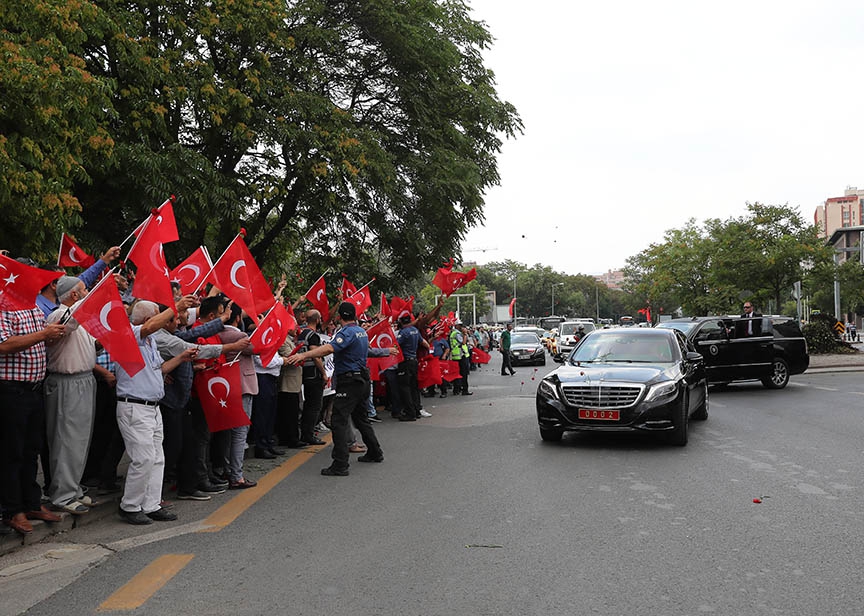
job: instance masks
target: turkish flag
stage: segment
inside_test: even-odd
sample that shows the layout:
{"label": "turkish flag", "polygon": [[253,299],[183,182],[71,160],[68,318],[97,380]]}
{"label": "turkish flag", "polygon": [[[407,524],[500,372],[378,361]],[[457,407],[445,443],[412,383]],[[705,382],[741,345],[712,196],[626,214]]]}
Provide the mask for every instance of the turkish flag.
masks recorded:
{"label": "turkish flag", "polygon": [[378,372],[382,371],[389,367],[399,363],[404,359],[401,350],[396,343],[396,336],[389,321],[385,319],[379,322],[366,331],[370,348],[388,349],[395,346],[398,350],[398,354],[394,356],[380,357],[367,357],[367,366],[370,370],[370,379],[379,381]]}
{"label": "turkish flag", "polygon": [[89,267],[95,263],[95,258],[84,251],[79,247],[71,237],[64,232],[61,237],[61,242],[58,257],[57,265],[63,267],[80,267],[85,268]]}
{"label": "turkish flag", "polygon": [[359,290],[357,290],[346,300],[354,305],[356,309],[356,313],[359,315],[366,311],[372,305],[371,294],[367,284]]}
{"label": "turkish flag", "polygon": [[343,273],[343,278],[342,282],[341,291],[343,300],[346,300],[352,296],[357,290],[355,285],[349,281]]}
{"label": "turkish flag", "polygon": [[386,296],[384,292],[381,292],[380,299],[380,304],[379,313],[387,318],[392,316],[391,308],[386,299]]}
{"label": "turkish flag", "polygon": [[515,314],[515,308],[516,298],[514,297],[511,301],[509,307],[509,315],[512,319],[513,318]]}
{"label": "turkish flag", "polygon": [[458,289],[464,286],[472,280],[476,279],[476,268],[472,268],[469,272],[455,272],[451,270],[452,266],[452,260],[447,266],[438,269],[432,283],[436,286],[440,288],[445,295],[449,296]]}
{"label": "turkish flag", "polygon": [[430,386],[441,384],[443,382],[439,358],[431,355],[428,355],[418,360],[418,367],[417,380],[419,389],[424,389]]}
{"label": "turkish flag", "polygon": [[305,295],[306,298],[321,315],[324,321],[328,319],[330,310],[328,300],[325,292],[326,290],[324,276],[322,275],[310,288]]}
{"label": "turkish flag", "polygon": [[0,298],[0,310],[8,311],[27,310],[34,308],[36,299],[41,290],[54,280],[62,276],[63,272],[52,272],[29,266],[0,254]]}
{"label": "turkish flag", "polygon": [[173,208],[174,196],[172,196],[157,208],[151,209],[151,217],[139,226],[133,233],[137,238],[146,226],[152,219],[156,230],[156,235],[161,243],[168,243],[179,240],[179,234],[177,230],[176,221]]}
{"label": "turkish flag", "polygon": [[133,293],[136,298],[150,300],[171,307],[175,304],[169,276],[170,272],[167,266],[160,237],[160,229],[152,216],[140,231],[134,244],[128,255],[128,259],[134,262],[137,268],[133,286]]}
{"label": "turkish flag", "polygon": [[274,302],[274,296],[266,280],[254,260],[241,235],[238,234],[216,263],[213,269],[213,275],[216,280],[216,286],[237,304],[258,324],[258,315],[264,313],[271,308]]}
{"label": "turkish flag", "polygon": [[471,362],[475,364],[486,364],[490,362],[491,358],[490,354],[477,347],[474,347],[471,352]]}
{"label": "turkish flag", "polygon": [[449,382],[460,379],[461,377],[459,369],[459,362],[454,360],[439,360],[440,371],[442,379]]}
{"label": "turkish flag", "polygon": [[242,383],[240,367],[239,363],[221,364],[214,368],[205,370],[196,374],[194,382],[195,390],[202,407],[210,432],[217,432],[231,428],[250,425],[251,423],[242,407]]}
{"label": "turkish flag", "polygon": [[169,273],[170,281],[180,283],[181,291],[184,295],[193,294],[208,282],[210,272],[213,267],[208,255],[203,247],[200,247]]}
{"label": "turkish flag", "polygon": [[287,337],[289,332],[297,327],[296,319],[284,306],[281,302],[277,302],[255,330],[251,338],[253,352],[260,355],[262,364],[266,367],[276,354]]}
{"label": "turkish flag", "polygon": [[397,296],[394,296],[391,300],[391,320],[396,321],[402,316],[407,315],[413,317],[413,302],[414,298],[412,295],[407,301]]}
{"label": "turkish flag", "polygon": [[120,364],[129,375],[133,376],[146,366],[143,358],[113,276],[107,275],[99,282],[78,305],[72,314],[79,325],[100,342],[110,355],[112,360]]}

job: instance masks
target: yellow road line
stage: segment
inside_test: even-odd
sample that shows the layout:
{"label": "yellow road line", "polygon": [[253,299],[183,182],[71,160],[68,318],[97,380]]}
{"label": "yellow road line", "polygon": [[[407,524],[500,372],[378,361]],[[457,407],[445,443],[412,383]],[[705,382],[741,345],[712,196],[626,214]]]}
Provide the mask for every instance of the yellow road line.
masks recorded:
{"label": "yellow road line", "polygon": [[194,554],[169,554],[159,557],[108,598],[99,606],[97,612],[110,611],[133,610],[141,606],[154,594],[166,584],[194,558]]}
{"label": "yellow road line", "polygon": [[309,460],[331,442],[331,434],[326,434],[323,439],[325,444],[307,448],[294,455],[260,479],[256,487],[243,490],[206,518],[202,523],[206,526],[197,532],[218,532],[232,522],[296,469]]}

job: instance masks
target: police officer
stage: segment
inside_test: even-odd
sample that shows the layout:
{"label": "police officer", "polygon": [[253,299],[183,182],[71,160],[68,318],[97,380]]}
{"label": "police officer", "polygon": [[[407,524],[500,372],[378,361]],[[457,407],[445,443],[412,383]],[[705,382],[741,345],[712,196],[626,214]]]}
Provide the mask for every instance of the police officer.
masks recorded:
{"label": "police officer", "polygon": [[405,315],[399,318],[400,329],[397,338],[397,342],[401,349],[403,356],[403,360],[399,365],[397,373],[401,399],[403,404],[402,416],[398,417],[400,421],[415,421],[420,415],[421,404],[417,382],[418,364],[417,356],[418,346],[422,345],[428,349],[429,345],[422,337],[418,329],[411,323],[413,319],[410,315]]}
{"label": "police officer", "polygon": [[343,325],[334,335],[331,341],[309,351],[298,353],[287,359],[290,364],[298,365],[309,359],[334,354],[334,385],[336,391],[331,420],[333,438],[332,465],[321,470],[321,474],[327,476],[347,476],[349,472],[349,454],[348,449],[351,433],[349,418],[353,421],[367,448],[367,452],[357,459],[361,462],[383,462],[383,453],[367,413],[366,405],[370,392],[370,377],[366,363],[368,352],[368,341],[366,333],[356,322],[356,308],[351,302],[342,302],[338,309],[338,318]]}

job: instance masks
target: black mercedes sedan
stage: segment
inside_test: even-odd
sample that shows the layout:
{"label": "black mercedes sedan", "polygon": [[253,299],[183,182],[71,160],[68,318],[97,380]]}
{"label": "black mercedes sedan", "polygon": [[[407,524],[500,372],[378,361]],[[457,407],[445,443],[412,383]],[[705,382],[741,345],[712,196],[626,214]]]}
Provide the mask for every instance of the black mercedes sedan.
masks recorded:
{"label": "black mercedes sedan", "polygon": [[687,444],[689,419],[706,420],[708,415],[708,383],[704,360],[684,334],[672,329],[617,328],[597,330],[582,339],[560,367],[544,378],[539,385],[536,396],[536,407],[541,438],[545,441],[559,441],[565,431],[600,431],[611,432],[638,431],[663,433],[671,444],[682,446]]}
{"label": "black mercedes sedan", "polygon": [[522,331],[515,331],[511,333],[511,342],[510,353],[512,365],[528,364],[545,365],[545,348],[539,338],[534,332]]}

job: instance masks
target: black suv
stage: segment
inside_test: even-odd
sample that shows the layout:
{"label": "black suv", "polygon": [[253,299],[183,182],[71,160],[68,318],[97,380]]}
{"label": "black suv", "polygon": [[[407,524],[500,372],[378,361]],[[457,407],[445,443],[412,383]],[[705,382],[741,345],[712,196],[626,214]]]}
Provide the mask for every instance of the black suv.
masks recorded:
{"label": "black suv", "polygon": [[705,360],[709,381],[715,384],[723,384],[740,380],[761,380],[764,386],[773,389],[780,389],[786,386],[791,375],[804,373],[809,365],[809,355],[805,339],[794,317],[776,316],[758,316],[750,319],[733,316],[715,316],[675,319],[661,323],[657,327],[677,329],[685,334]]}

